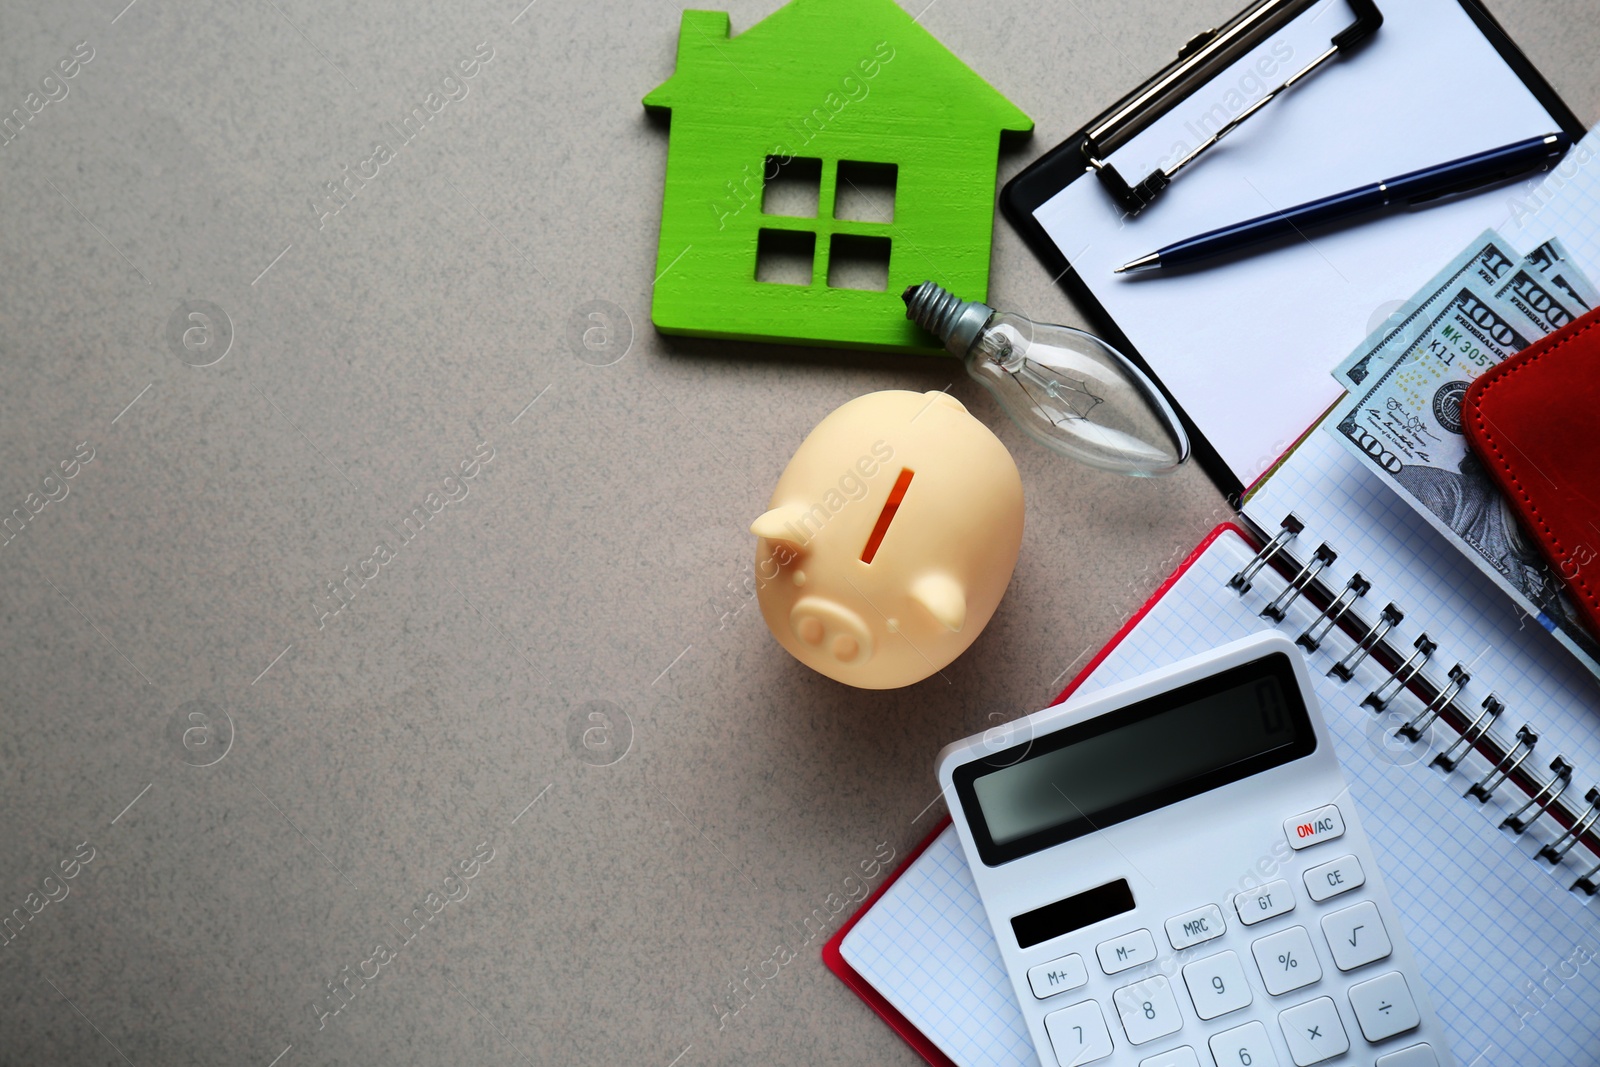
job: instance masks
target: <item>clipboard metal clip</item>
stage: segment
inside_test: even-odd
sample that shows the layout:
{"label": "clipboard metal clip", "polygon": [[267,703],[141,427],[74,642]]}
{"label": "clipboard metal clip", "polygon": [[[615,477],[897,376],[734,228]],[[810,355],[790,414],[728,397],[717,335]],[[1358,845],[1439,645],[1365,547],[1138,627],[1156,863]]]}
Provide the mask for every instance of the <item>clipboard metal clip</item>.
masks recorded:
{"label": "clipboard metal clip", "polygon": [[1157,169],[1131,185],[1106,159],[1220,72],[1315,4],[1319,0],[1259,0],[1223,26],[1197,34],[1181,48],[1175,61],[1117,102],[1088,125],[1081,146],[1084,159],[1116,202],[1132,216],[1146,208],[1183,169],[1270,102],[1337,56],[1346,55],[1373,35],[1384,19],[1373,0],[1347,0],[1355,19],[1331,39],[1330,47],[1226,123],[1171,166]]}

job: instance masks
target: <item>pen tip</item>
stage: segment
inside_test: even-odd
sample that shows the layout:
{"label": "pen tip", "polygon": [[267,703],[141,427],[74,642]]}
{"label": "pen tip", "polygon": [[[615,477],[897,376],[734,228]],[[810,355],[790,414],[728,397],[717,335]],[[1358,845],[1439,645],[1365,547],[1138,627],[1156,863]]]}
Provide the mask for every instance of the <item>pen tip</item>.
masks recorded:
{"label": "pen tip", "polygon": [[1159,253],[1150,253],[1129,262],[1114,270],[1115,274],[1132,273],[1154,269],[1160,267],[1160,258]]}

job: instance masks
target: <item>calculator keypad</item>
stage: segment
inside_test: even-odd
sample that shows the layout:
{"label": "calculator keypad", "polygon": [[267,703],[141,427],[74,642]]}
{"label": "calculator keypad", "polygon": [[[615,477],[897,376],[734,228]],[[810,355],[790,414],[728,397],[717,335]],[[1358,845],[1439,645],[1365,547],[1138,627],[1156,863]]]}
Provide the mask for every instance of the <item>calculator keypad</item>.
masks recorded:
{"label": "calculator keypad", "polygon": [[[1414,1031],[1420,1026],[1420,1013],[1405,974],[1372,966],[1393,956],[1393,943],[1376,902],[1356,894],[1369,878],[1356,854],[1327,858],[1249,891],[1221,903],[1205,903],[1164,920],[1162,930],[1183,964],[1176,974],[1139,971],[1110,992],[1047,1013],[1043,1020],[1060,1067],[1078,1067],[1137,1049],[1139,1067],[1308,1067],[1333,1062],[1361,1067],[1439,1067],[1434,1048],[1423,1040],[1350,1059],[1358,1033],[1369,1048]],[[1083,949],[1032,967],[1027,974],[1035,997],[1042,1000],[1101,982]],[[1162,951],[1149,928],[1124,931],[1093,946],[1096,959],[1104,975],[1117,975],[1155,962]],[[1347,830],[1337,808],[1329,805],[1285,821],[1285,834],[1303,847],[1342,837]],[[1228,933],[1235,916],[1250,937],[1210,946]],[[1183,1034],[1191,1008],[1203,1029]],[[1296,915],[1302,888],[1312,911]],[[1263,987],[1272,999],[1260,1003],[1257,991]],[[1338,970],[1324,969],[1330,957]]]}

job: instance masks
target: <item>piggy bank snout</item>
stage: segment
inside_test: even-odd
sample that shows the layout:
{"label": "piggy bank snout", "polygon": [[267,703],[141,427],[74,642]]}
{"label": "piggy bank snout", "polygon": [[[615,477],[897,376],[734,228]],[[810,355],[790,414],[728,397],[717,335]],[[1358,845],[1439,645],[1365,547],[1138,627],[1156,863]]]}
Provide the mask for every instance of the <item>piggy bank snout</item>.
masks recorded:
{"label": "piggy bank snout", "polygon": [[832,600],[813,595],[801,598],[792,608],[789,621],[792,633],[807,648],[842,664],[857,665],[867,663],[874,653],[871,634],[861,617],[854,611]]}

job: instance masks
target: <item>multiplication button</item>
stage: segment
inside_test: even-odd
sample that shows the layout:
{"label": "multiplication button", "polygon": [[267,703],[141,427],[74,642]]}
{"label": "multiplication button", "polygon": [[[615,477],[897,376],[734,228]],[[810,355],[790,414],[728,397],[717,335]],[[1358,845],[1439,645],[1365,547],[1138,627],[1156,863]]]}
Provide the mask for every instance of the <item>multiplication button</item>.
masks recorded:
{"label": "multiplication button", "polygon": [[1340,1019],[1336,1006],[1330,998],[1323,997],[1280,1012],[1279,1021],[1296,1067],[1311,1067],[1349,1051],[1349,1041]]}
{"label": "multiplication button", "polygon": [[1070,954],[1033,967],[1028,970],[1029,983],[1035,997],[1042,1000],[1084,986],[1089,978],[1083,958],[1077,954]]}

